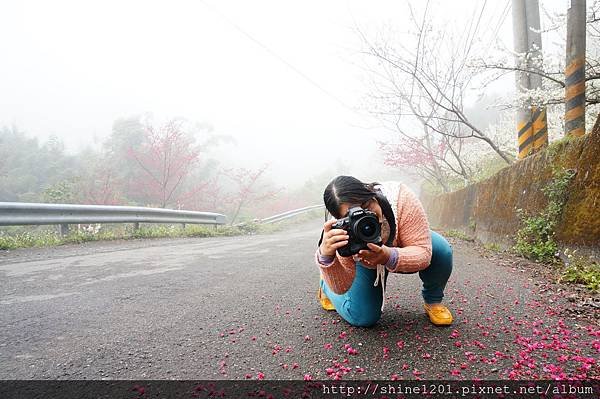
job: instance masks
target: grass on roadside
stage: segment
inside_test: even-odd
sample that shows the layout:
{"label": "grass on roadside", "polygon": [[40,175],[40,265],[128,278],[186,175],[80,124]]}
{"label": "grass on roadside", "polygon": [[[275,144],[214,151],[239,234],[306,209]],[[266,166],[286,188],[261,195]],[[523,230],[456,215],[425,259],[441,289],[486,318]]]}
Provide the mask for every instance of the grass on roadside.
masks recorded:
{"label": "grass on roadside", "polygon": [[489,242],[484,244],[484,248],[491,251],[496,252],[501,252],[502,250],[501,246],[498,244],[493,242]]}
{"label": "grass on roadside", "polygon": [[574,251],[570,252],[568,249],[564,251],[569,261],[562,271],[560,276],[558,282],[564,282],[584,285],[587,289],[595,293],[600,293],[600,265],[587,257],[576,255]]}
{"label": "grass on roadside", "polygon": [[[556,257],[549,261],[541,262],[551,267],[558,267],[557,271],[558,283],[569,284],[581,284],[594,294],[600,294],[600,264],[590,258],[578,255],[573,251],[566,249],[564,252],[568,259],[565,266],[559,266],[563,264]],[[476,240],[460,230],[453,229],[444,232],[446,237],[453,237],[462,240],[472,242]],[[487,243],[479,243],[487,250],[498,252],[504,252],[498,243],[491,242]],[[507,251],[514,255],[521,256],[523,255],[515,251]]]}
{"label": "grass on roadside", "polygon": [[462,231],[454,229],[453,229],[446,231],[445,234],[447,237],[451,237],[460,239],[465,241],[469,241],[473,242],[474,238],[469,236],[465,233]]}
{"label": "grass on roadside", "polygon": [[211,237],[245,235],[249,234],[266,233],[275,230],[271,225],[248,224],[243,226],[220,226],[216,228],[212,226],[201,226],[193,225],[183,228],[177,225],[166,225],[144,226],[136,230],[132,229],[107,230],[95,233],[83,231],[73,231],[63,237],[56,232],[47,231],[39,232],[28,232],[13,234],[6,234],[0,233],[0,250],[10,250],[19,248],[56,246],[68,244],[78,244],[93,241],[106,241],[122,239],[140,239],[163,238],[192,237]]}

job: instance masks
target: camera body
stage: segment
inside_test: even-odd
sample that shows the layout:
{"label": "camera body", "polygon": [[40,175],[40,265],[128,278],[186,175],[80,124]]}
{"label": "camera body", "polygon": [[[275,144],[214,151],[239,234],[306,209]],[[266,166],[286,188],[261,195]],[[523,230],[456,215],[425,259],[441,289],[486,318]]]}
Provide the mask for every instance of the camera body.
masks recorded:
{"label": "camera body", "polygon": [[358,207],[354,207],[348,210],[347,216],[336,221],[332,228],[345,229],[349,237],[348,244],[343,247],[336,249],[340,256],[348,257],[358,253],[361,249],[369,249],[366,243],[373,243],[380,246],[383,244],[381,236],[381,226],[377,216],[374,212]]}

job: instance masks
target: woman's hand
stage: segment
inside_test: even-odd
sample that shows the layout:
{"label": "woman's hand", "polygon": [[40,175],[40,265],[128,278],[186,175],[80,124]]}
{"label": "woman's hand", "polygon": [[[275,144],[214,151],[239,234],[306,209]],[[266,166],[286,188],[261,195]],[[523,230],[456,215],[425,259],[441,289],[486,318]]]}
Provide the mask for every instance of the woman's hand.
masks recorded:
{"label": "woman's hand", "polygon": [[368,268],[374,269],[380,264],[385,265],[390,257],[390,253],[391,249],[385,245],[379,246],[373,243],[366,243],[370,250],[361,250],[356,256],[360,262]]}
{"label": "woman's hand", "polygon": [[344,229],[332,229],[333,224],[338,220],[334,219],[326,222],[325,223],[323,228],[324,232],[323,238],[320,248],[319,246],[321,255],[328,256],[335,256],[336,250],[348,244],[349,237],[347,233]]}

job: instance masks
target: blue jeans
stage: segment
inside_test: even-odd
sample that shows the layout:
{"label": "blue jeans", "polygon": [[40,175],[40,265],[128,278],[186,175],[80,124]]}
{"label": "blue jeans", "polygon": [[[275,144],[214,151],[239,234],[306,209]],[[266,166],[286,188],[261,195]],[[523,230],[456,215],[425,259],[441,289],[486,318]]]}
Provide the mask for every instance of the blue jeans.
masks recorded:
{"label": "blue jeans", "polygon": [[[374,325],[381,318],[381,308],[383,299],[381,285],[373,286],[377,275],[376,270],[364,267],[360,262],[356,262],[356,272],[354,280],[349,290],[342,294],[335,294],[322,279],[320,284],[324,293],[331,301],[339,315],[352,325],[356,326],[367,327]],[[425,303],[440,303],[444,295],[444,289],[452,271],[452,247],[443,236],[431,230],[432,246],[432,256],[430,264],[427,268],[418,272],[423,283],[422,294]],[[388,271],[386,270],[384,281],[387,281]],[[401,274],[411,274],[415,272]]]}

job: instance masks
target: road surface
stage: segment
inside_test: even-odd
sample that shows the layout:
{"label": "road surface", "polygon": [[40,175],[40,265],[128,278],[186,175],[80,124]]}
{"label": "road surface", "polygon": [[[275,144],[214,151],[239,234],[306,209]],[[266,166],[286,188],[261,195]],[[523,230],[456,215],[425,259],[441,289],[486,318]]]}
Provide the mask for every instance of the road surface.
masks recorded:
{"label": "road surface", "polygon": [[[415,379],[587,378],[599,375],[600,330],[594,320],[569,317],[563,310],[572,305],[563,295],[551,293],[542,277],[504,260],[482,256],[474,244],[454,240],[454,270],[447,287],[445,300],[456,318],[452,327],[434,327],[423,312],[418,275],[389,275],[386,307],[382,318],[374,328],[352,328],[334,312],[322,311],[316,298],[319,274],[313,258],[322,223],[317,219],[275,234],[237,237],[166,239],[102,242],[43,249],[27,249],[0,253],[0,379],[302,379],[306,374],[315,379]],[[348,345],[358,352],[348,355]]]}

